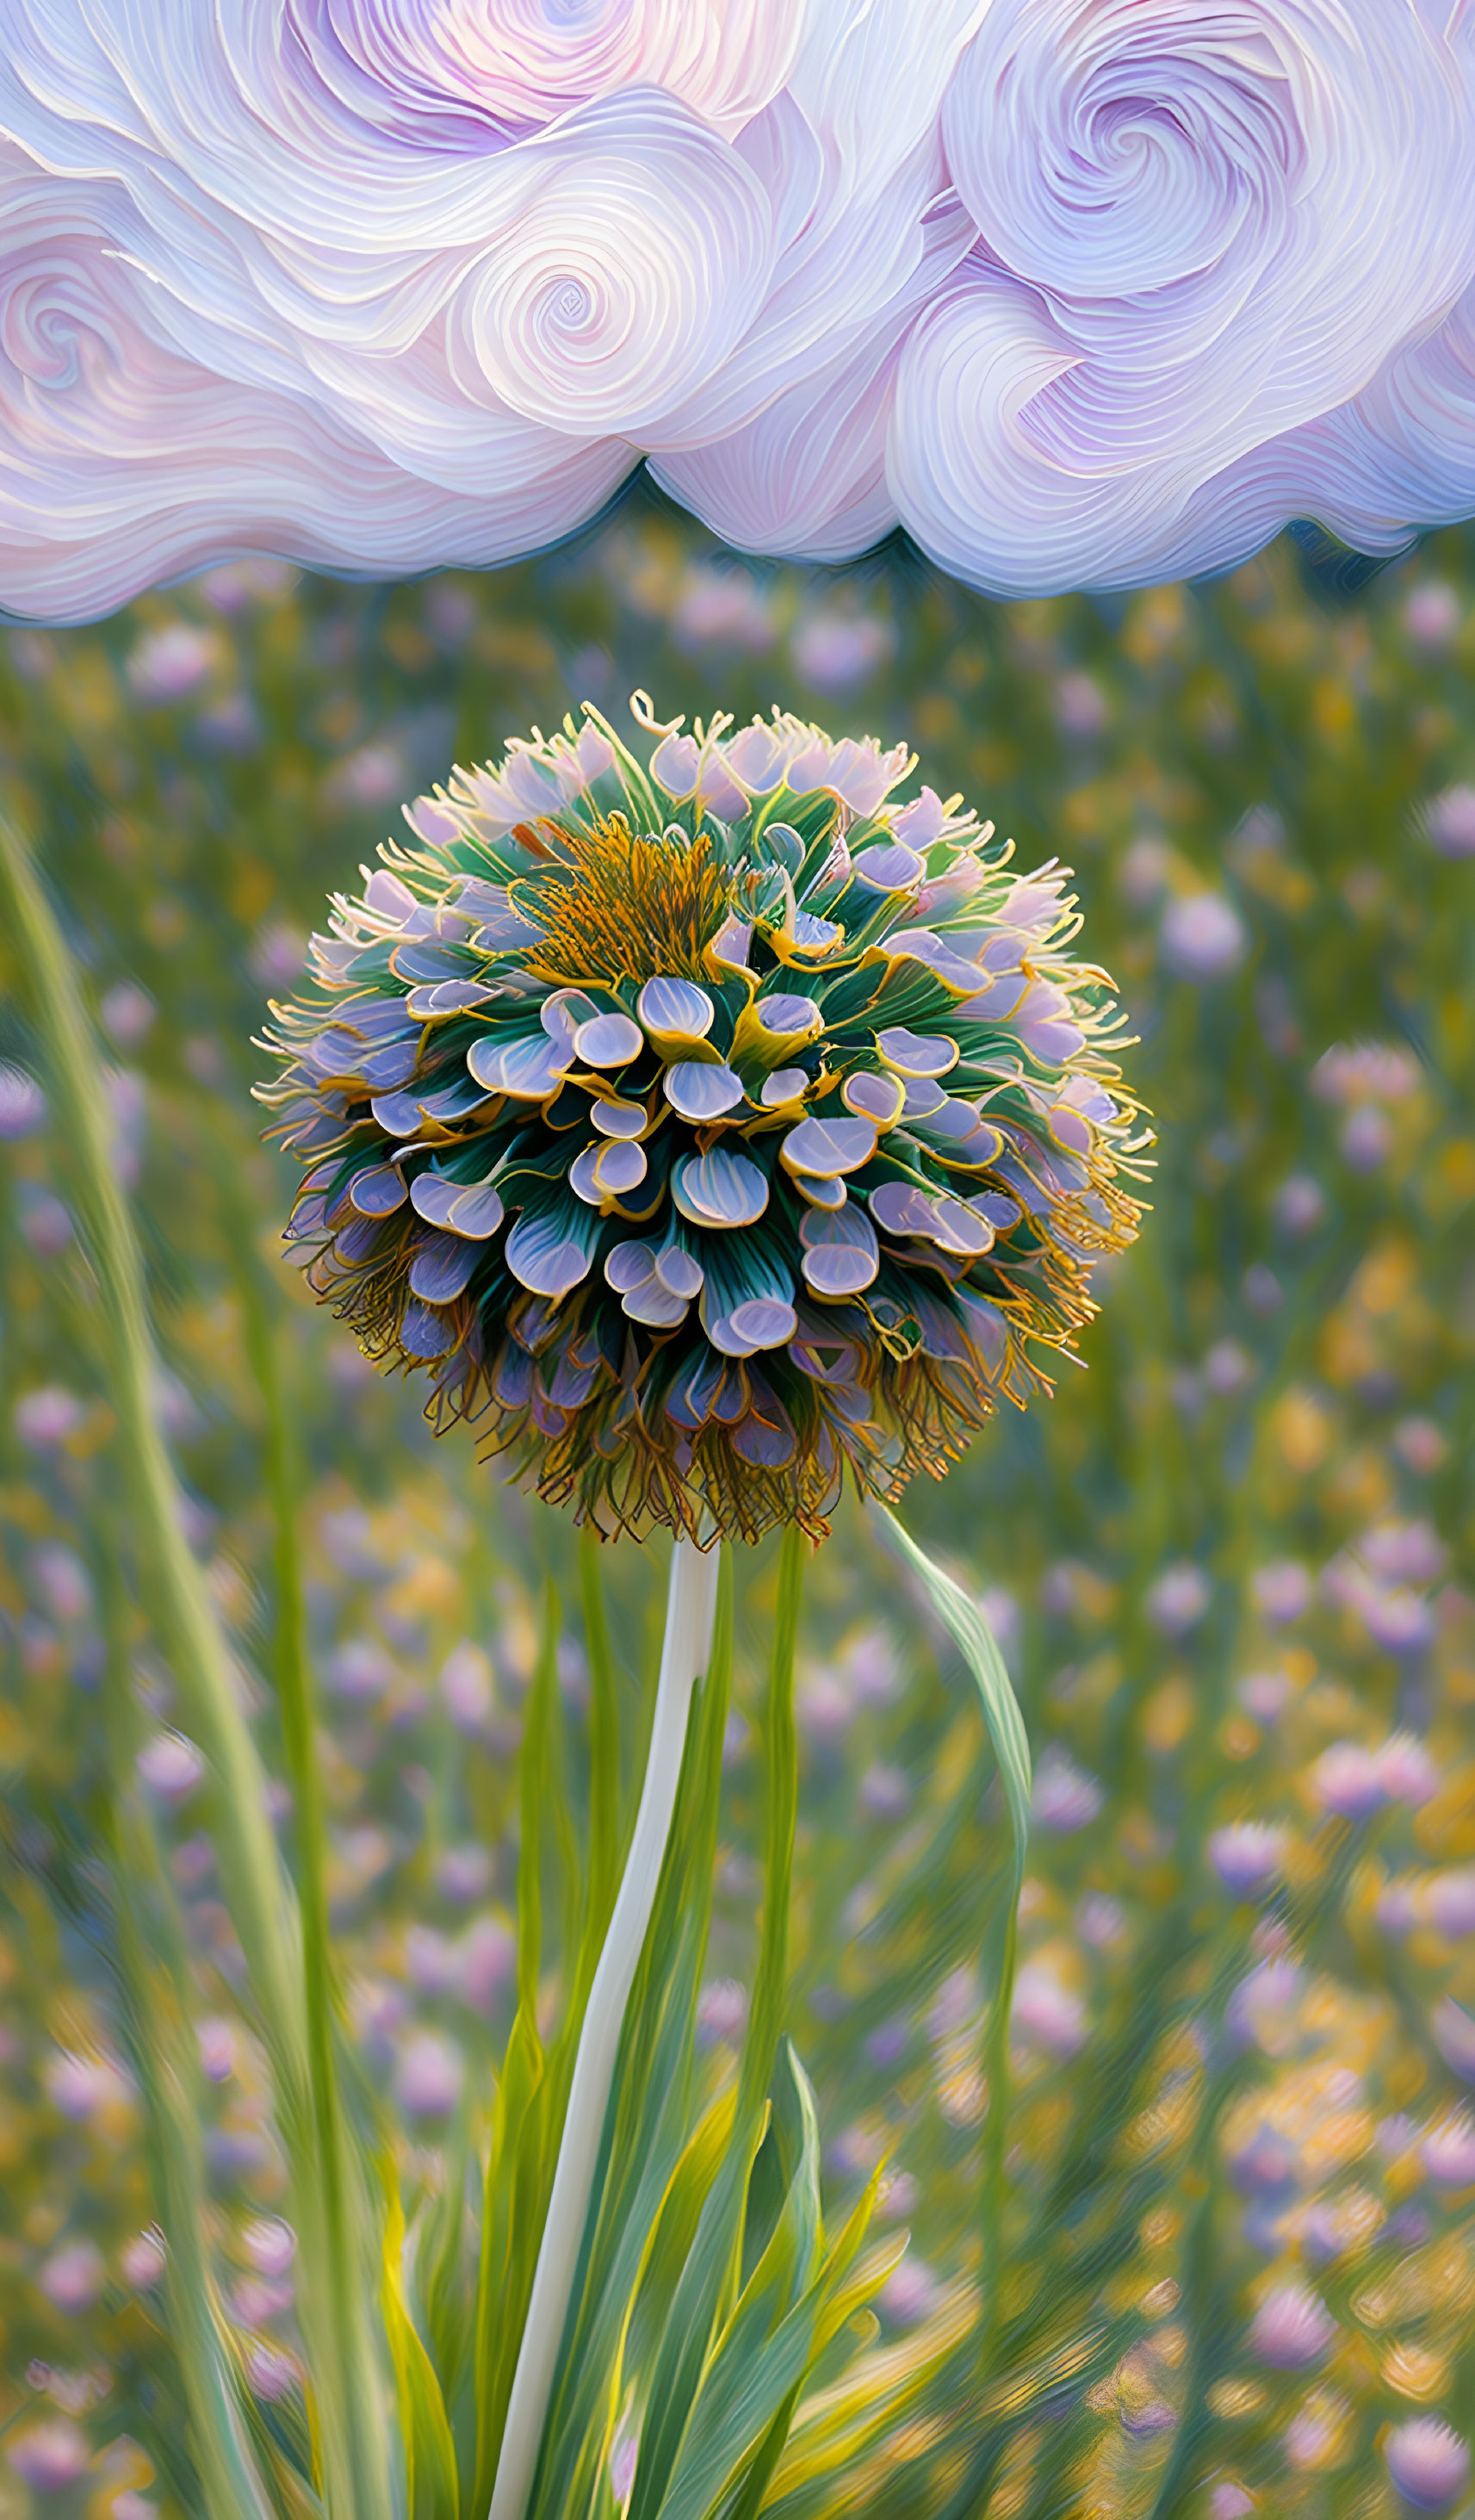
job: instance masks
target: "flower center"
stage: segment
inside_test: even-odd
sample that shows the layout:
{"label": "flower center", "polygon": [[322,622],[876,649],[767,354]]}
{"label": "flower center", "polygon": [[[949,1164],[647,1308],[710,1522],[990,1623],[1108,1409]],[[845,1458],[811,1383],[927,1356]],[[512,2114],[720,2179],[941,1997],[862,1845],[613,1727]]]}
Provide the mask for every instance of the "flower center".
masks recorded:
{"label": "flower center", "polygon": [[511,887],[514,901],[545,932],[526,958],[529,971],[553,983],[643,981],[658,974],[701,979],[708,974],[703,951],[722,926],[733,897],[732,876],[715,856],[711,834],[703,831],[691,839],[677,830],[662,837],[635,832],[620,814],[612,814],[586,832],[543,826],[540,834],[550,846],[549,863]]}

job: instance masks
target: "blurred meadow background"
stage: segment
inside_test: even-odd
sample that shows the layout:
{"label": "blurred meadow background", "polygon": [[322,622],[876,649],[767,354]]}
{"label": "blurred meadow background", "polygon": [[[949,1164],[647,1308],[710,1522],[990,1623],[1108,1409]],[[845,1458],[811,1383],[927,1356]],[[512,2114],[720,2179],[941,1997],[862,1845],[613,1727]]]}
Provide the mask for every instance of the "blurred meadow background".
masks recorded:
{"label": "blurred meadow background", "polygon": [[[33,835],[107,1048],[97,1073],[145,1241],[165,1370],[158,1402],[267,1763],[283,1769],[267,1681],[273,1588],[262,1407],[245,1354],[243,1271],[271,1272],[306,1454],[308,1617],[327,1722],[333,1909],[354,2039],[404,2179],[433,2189],[452,2129],[481,2124],[513,2006],[516,1748],[549,1581],[559,1589],[563,1756],[578,1808],[588,1681],[573,1533],[422,1423],[415,1385],[380,1378],[277,1257],[294,1167],[259,1147],[251,1036],[299,972],[306,934],[418,789],[589,697],[619,718],[635,685],[664,713],[793,709],[916,746],[924,777],[1014,834],[1021,868],[1062,858],[1140,1040],[1129,1072],[1157,1117],[1160,1160],[1140,1244],[1098,1274],[1103,1310],[1052,1402],[997,1422],[944,1485],[909,1495],[907,1523],[988,1609],[1021,1696],[1037,1767],[1013,2016],[1006,2263],[987,2405],[969,2403],[981,2127],[979,1931],[1008,1842],[972,1685],[857,1508],[810,1565],[800,1650],[801,1787],[788,2028],[819,2093],[827,2210],[838,2219],[884,2159],[878,2239],[911,2234],[876,2302],[873,2408],[839,2486],[782,2467],[768,2506],[791,2514],[1312,2515],[1365,2520],[1455,2504],[1466,2480],[1439,2423],[1475,2434],[1475,535],[1445,535],[1353,593],[1338,593],[1288,540],[1223,583],[996,607],[894,553],[836,575],[743,563],[645,492],[573,546],[501,575],[345,587],[246,561],[84,630],[0,636],[3,800]],[[138,1772],[163,1836],[191,1949],[215,2267],[257,2401],[289,2421],[295,2389],[291,2235],[260,2054],[236,2001],[242,1972],[166,1662],[134,1603],[111,1597],[103,1534],[128,1508],[113,1467],[67,1158],[49,1113],[12,939],[0,942],[0,2512],[194,2520],[139,2105],[97,1865],[106,1658],[125,1654],[148,1717]],[[758,1718],[778,1550],[738,1551],[739,1641],[699,2040],[707,2088],[732,2075],[751,1976],[763,1802]],[[629,1803],[651,1701],[667,1552],[663,1542],[605,1552]]]}

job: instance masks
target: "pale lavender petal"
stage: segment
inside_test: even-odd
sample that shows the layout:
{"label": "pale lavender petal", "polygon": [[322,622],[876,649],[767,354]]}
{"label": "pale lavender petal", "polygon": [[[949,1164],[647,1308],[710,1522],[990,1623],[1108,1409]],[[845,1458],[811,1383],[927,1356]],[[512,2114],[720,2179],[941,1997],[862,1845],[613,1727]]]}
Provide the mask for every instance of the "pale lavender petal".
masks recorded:
{"label": "pale lavender petal", "polygon": [[360,1214],[371,1217],[387,1216],[404,1204],[407,1194],[404,1183],[398,1171],[391,1164],[370,1167],[354,1176],[348,1186],[348,1197]]}
{"label": "pale lavender petal", "polygon": [[944,1196],[932,1201],[933,1215],[932,1238],[943,1248],[961,1255],[980,1256],[992,1247],[994,1236],[992,1227],[965,1203],[958,1199]]}
{"label": "pale lavender petal", "polygon": [[639,1187],[647,1177],[648,1159],[644,1146],[637,1142],[607,1142],[593,1151],[593,1178],[601,1196],[625,1196]]}
{"label": "pale lavender petal", "polygon": [[498,1231],[505,1218],[504,1203],[495,1186],[491,1182],[464,1187],[442,1222],[453,1234],[474,1240],[485,1240]]}
{"label": "pale lavender petal", "polygon": [[846,1183],[843,1177],[827,1178],[813,1175],[796,1176],[796,1187],[806,1203],[818,1209],[835,1211],[846,1206],[848,1194]]}
{"label": "pale lavender petal", "polygon": [[613,1246],[605,1257],[603,1273],[607,1283],[618,1293],[625,1294],[648,1282],[654,1273],[656,1254],[654,1246],[640,1240],[630,1240]]}
{"label": "pale lavender petal", "polygon": [[640,1137],[648,1125],[648,1116],[644,1104],[614,1101],[596,1100],[592,1106],[590,1115],[596,1129],[610,1139],[630,1140]]}
{"label": "pale lavender petal", "polygon": [[442,1356],[453,1343],[456,1333],[450,1317],[420,1302],[411,1302],[406,1309],[399,1332],[400,1342],[407,1353],[428,1360]]}
{"label": "pale lavender petal", "polygon": [[690,1221],[699,1225],[738,1229],[755,1222],[768,1206],[769,1187],[766,1175],[748,1158],[718,1148],[703,1155],[687,1157],[675,1167],[671,1184],[677,1207]]}
{"label": "pale lavender petal", "polygon": [[876,1132],[874,1121],[863,1118],[807,1119],[785,1136],[780,1151],[781,1161],[788,1172],[831,1179],[859,1168],[869,1161],[875,1151]]}
{"label": "pale lavender petal", "polygon": [[883,893],[900,893],[913,889],[920,881],[924,872],[924,863],[916,852],[899,842],[866,848],[853,860],[854,873],[867,883]]}
{"label": "pale lavender petal", "polygon": [[936,1078],[948,1073],[959,1061],[959,1045],[945,1037],[919,1035],[905,1027],[885,1028],[875,1036],[877,1051],[888,1065],[906,1077]]}
{"label": "pale lavender petal", "polygon": [[665,1328],[675,1327],[685,1320],[689,1307],[689,1299],[673,1292],[653,1276],[625,1294],[621,1307],[627,1316],[648,1327]]}
{"label": "pale lavender petal", "polygon": [[795,949],[806,953],[821,954],[828,952],[844,939],[844,930],[838,923],[799,910],[795,913],[792,924],[792,944]]}
{"label": "pale lavender petal", "polygon": [[411,1265],[409,1282],[413,1294],[427,1303],[447,1303],[463,1292],[481,1257],[476,1243],[439,1234],[418,1251]]}
{"label": "pale lavender petal", "polygon": [[624,1014],[612,1012],[600,1015],[582,1024],[575,1034],[574,1047],[577,1058],[584,1066],[599,1069],[620,1067],[637,1058],[645,1048],[645,1039],[640,1027]]}
{"label": "pale lavender petal", "polygon": [[943,1109],[949,1099],[939,1084],[931,1078],[909,1078],[904,1087],[903,1113],[907,1122],[912,1123],[924,1120]]}
{"label": "pale lavender petal", "polygon": [[645,983],[637,1001],[637,1012],[646,1030],[658,1039],[705,1039],[715,1020],[715,1004],[706,991],[695,983],[677,977],[657,976]]}
{"label": "pale lavender petal", "polygon": [[591,1264],[591,1251],[583,1242],[567,1238],[558,1220],[539,1215],[522,1216],[507,1238],[506,1252],[507,1265],[521,1284],[553,1301],[559,1300],[588,1275]]}
{"label": "pale lavender petal", "polygon": [[490,1094],[506,1094],[513,1099],[539,1102],[552,1099],[574,1060],[572,1042],[562,1049],[542,1034],[521,1036],[500,1048],[492,1035],[473,1044],[466,1056],[469,1075]]}
{"label": "pale lavender petal", "polygon": [[372,1098],[371,1110],[377,1125],[390,1137],[412,1140],[421,1133],[424,1122],[424,1114],[419,1101],[407,1092]]}
{"label": "pale lavender petal", "polygon": [[664,1089],[669,1103],[684,1118],[697,1125],[714,1121],[746,1100],[741,1079],[726,1064],[693,1061],[678,1061],[665,1072]]}
{"label": "pale lavender petal", "polygon": [[903,1115],[907,1094],[899,1078],[891,1074],[869,1070],[857,1070],[847,1077],[841,1090],[841,1098],[849,1111],[872,1121],[881,1131],[888,1129]]}
{"label": "pale lavender petal", "polygon": [[656,1254],[655,1271],[662,1283],[674,1294],[690,1301],[698,1294],[704,1282],[704,1273],[698,1261],[679,1243],[668,1243]]}
{"label": "pale lavender petal", "polygon": [[404,1003],[409,1012],[419,1017],[431,1018],[475,1008],[491,1000],[497,992],[484,984],[463,979],[448,979],[414,988]]}
{"label": "pale lavender petal", "polygon": [[767,1296],[744,1299],[725,1314],[709,1302],[710,1286],[703,1288],[701,1303],[703,1326],[709,1340],[722,1353],[741,1357],[764,1349],[784,1346],[794,1336],[798,1321],[792,1306]]}
{"label": "pale lavender petal", "polygon": [[879,1249],[874,1230],[865,1210],[851,1203],[832,1215],[815,1209],[804,1217],[800,1230],[803,1277],[818,1295],[834,1298],[856,1294],[873,1282],[879,1267]]}
{"label": "pale lavender petal", "polygon": [[823,1029],[824,1014],[815,1000],[797,993],[776,991],[757,1000],[753,1011],[765,1030],[781,1039],[809,1037]]}
{"label": "pale lavender petal", "polygon": [[568,1175],[569,1187],[577,1196],[587,1204],[597,1207],[602,1204],[603,1195],[596,1176],[596,1168],[601,1148],[596,1145],[590,1145],[581,1151],[571,1164]]}
{"label": "pale lavender petal", "polygon": [[696,787],[700,754],[696,739],[689,734],[671,733],[664,738],[651,755],[650,773],[658,785],[677,802],[690,798]]}
{"label": "pale lavender petal", "polygon": [[920,1188],[909,1183],[889,1181],[870,1192],[869,1203],[872,1215],[886,1233],[898,1236],[931,1236],[935,1223],[932,1201]]}
{"label": "pale lavender petal", "polygon": [[410,1185],[409,1195],[416,1212],[428,1223],[438,1228],[445,1228],[450,1212],[466,1186],[431,1170],[418,1175]]}

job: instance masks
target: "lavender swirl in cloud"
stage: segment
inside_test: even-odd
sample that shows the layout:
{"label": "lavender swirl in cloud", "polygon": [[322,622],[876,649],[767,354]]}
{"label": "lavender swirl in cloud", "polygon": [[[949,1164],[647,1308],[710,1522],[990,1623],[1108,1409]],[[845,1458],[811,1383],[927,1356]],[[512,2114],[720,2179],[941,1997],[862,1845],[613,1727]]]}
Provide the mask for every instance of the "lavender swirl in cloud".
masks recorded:
{"label": "lavender swirl in cloud", "polygon": [[1134,584],[1233,564],[1300,515],[1373,552],[1475,510],[1475,9],[1470,0],[0,0],[0,605],[20,616],[82,619],[223,557],[261,551],[371,575],[513,559],[587,520],[644,457],[665,489],[741,549],[839,561],[902,523],[942,566],[1001,596]]}

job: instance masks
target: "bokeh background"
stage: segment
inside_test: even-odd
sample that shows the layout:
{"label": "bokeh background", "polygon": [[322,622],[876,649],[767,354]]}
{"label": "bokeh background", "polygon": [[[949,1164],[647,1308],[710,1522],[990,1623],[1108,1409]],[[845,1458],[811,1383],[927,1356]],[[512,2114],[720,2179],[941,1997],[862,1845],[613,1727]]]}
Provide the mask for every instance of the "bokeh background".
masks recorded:
{"label": "bokeh background", "polygon": [[[1460,2489],[1457,2457],[1389,2468],[1389,2438],[1424,2415],[1475,2431],[1475,1526],[1470,1482],[1475,1389],[1475,536],[1453,533],[1353,589],[1289,541],[1219,584],[998,608],[894,553],[836,575],[744,562],[643,490],[573,546],[502,575],[344,587],[248,560],[84,630],[0,637],[0,791],[36,838],[108,1047],[97,1075],[146,1238],[165,1368],[159,1398],[246,1694],[279,1769],[264,1665],[271,1578],[261,1416],[239,1328],[243,1232],[279,1276],[309,1463],[310,1617],[330,1736],[334,1906],[356,2042],[407,2177],[430,2182],[457,2112],[482,2113],[511,2007],[515,1751],[545,1583],[560,1588],[565,1751],[577,1797],[586,1680],[570,1533],[421,1421],[414,1383],[380,1379],[275,1255],[292,1168],[258,1146],[251,1033],[298,974],[306,933],[417,789],[588,697],[618,716],[636,685],[665,713],[794,706],[839,732],[910,738],[928,781],[1076,872],[1089,954],[1116,973],[1139,1039],[1130,1071],[1158,1117],[1159,1166],[1140,1245],[1098,1272],[1102,1311],[1053,1401],[995,1425],[943,1486],[909,1496],[910,1526],[988,1605],[1035,1744],[1035,1822],[1022,1909],[994,2520],[1024,2513],[1391,2516]],[[0,2508],[145,2520],[179,2509],[167,2448],[178,2428],[136,2091],[118,2019],[94,1833],[105,1639],[97,1532],[119,1499],[90,1342],[91,1298],[12,959],[0,987]],[[886,2411],[827,2510],[942,2513],[959,2482],[957,2344],[976,2300],[980,1928],[1007,1845],[972,1688],[859,1508],[812,1562],[799,1672],[802,1783],[790,2031],[820,2093],[827,2196],[838,2214],[884,2157],[883,2223],[913,2239],[882,2296],[880,2347],[922,2374]],[[260,2057],[235,2004],[241,1971],[164,1662],[136,1615],[122,1633],[155,1733],[142,1759],[195,1950],[217,2269],[264,2404],[294,2390],[291,2248]],[[729,2072],[745,2014],[762,1803],[756,1732],[775,1555],[739,1552],[742,1630],[701,2042],[712,2081]],[[650,1701],[665,1548],[607,1552],[631,1788]]]}

